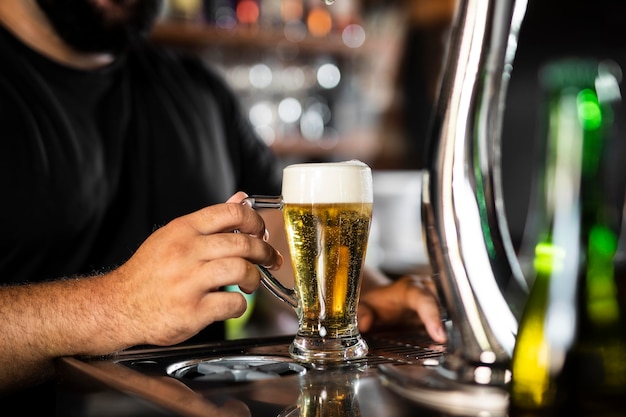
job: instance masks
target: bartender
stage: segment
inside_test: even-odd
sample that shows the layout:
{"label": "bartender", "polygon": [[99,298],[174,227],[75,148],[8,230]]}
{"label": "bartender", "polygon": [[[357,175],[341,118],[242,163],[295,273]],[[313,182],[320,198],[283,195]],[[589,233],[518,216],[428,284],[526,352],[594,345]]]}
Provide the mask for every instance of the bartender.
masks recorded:
{"label": "bartender", "polygon": [[[0,389],[4,406],[15,402],[21,412],[52,413],[54,405],[54,358],[69,355],[100,355],[143,344],[165,346],[183,342],[224,338],[222,320],[241,315],[247,307],[243,295],[218,289],[235,284],[248,293],[259,286],[258,263],[277,270],[284,263],[282,255],[267,242],[268,224],[253,210],[238,203],[247,193],[279,194],[281,168],[271,151],[254,134],[229,88],[198,59],[151,47],[144,39],[160,10],[160,0],[4,0],[0,2],[0,192],[0,246],[0,314],[3,318],[0,333]],[[383,323],[399,319],[412,311],[412,318],[420,317],[434,340],[446,340],[432,288],[408,277],[364,295],[367,305],[360,312],[363,331],[370,327],[375,317]],[[380,276],[373,287],[390,283]]]}

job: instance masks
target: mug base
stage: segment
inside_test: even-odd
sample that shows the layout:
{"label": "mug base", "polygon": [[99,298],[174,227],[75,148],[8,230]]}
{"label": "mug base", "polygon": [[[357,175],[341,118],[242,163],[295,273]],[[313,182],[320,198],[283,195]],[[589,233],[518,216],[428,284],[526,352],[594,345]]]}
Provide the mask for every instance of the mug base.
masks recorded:
{"label": "mug base", "polygon": [[297,335],[289,347],[289,352],[291,357],[301,362],[310,363],[337,363],[364,358],[367,354],[369,349],[367,344],[360,334],[347,337],[336,338],[308,337]]}

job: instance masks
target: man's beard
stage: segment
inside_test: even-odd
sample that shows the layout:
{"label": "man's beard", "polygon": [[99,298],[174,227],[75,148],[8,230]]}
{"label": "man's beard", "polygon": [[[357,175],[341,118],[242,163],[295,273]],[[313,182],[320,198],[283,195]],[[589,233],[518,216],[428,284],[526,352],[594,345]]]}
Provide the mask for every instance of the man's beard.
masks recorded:
{"label": "man's beard", "polygon": [[[147,35],[159,13],[162,0],[138,0],[129,8],[127,17],[122,20],[107,20],[103,13],[92,0],[37,0],[37,2],[51,23],[58,35],[72,48],[82,52],[108,52],[115,53],[119,52],[138,39]],[[117,3],[123,4],[123,0],[113,0]]]}

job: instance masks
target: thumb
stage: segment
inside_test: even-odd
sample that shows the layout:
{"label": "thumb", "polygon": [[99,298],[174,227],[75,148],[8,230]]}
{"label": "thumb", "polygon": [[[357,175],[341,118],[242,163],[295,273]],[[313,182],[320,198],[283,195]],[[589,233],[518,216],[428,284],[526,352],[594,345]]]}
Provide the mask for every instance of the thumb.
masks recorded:
{"label": "thumb", "polygon": [[242,191],[238,191],[238,192],[231,196],[226,202],[229,203],[239,203],[243,200],[249,196],[244,192]]}

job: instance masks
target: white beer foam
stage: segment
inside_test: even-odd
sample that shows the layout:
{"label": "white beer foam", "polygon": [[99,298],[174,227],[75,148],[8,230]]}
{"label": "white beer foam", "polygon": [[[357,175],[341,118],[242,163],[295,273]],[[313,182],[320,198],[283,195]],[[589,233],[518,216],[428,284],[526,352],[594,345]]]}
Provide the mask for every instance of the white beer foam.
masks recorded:
{"label": "white beer foam", "polygon": [[343,162],[309,163],[293,164],[284,168],[282,190],[283,201],[289,204],[336,203],[373,202],[372,175],[370,167],[361,161],[352,160]]}

